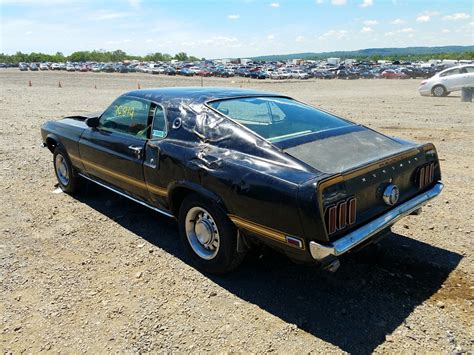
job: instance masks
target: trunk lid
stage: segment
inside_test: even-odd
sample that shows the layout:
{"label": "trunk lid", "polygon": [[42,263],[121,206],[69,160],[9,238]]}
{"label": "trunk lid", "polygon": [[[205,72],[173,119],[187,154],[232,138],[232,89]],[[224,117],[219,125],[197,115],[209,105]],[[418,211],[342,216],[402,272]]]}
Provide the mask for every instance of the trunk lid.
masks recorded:
{"label": "trunk lid", "polygon": [[[309,165],[330,175],[328,178],[318,183],[317,192],[321,217],[324,222],[328,240],[333,240],[345,234],[427,189],[440,179],[439,161],[433,145],[418,146],[412,143],[396,140],[360,126],[331,133],[325,137],[284,149],[287,153]],[[395,185],[399,192],[398,200],[393,205],[384,201],[383,194],[389,185]]]}
{"label": "trunk lid", "polygon": [[375,161],[385,157],[400,153],[416,146],[412,143],[399,141],[362,126],[356,125],[335,129],[306,137],[306,141],[304,139],[290,141],[282,148],[287,153],[318,170],[327,173],[341,173]]}

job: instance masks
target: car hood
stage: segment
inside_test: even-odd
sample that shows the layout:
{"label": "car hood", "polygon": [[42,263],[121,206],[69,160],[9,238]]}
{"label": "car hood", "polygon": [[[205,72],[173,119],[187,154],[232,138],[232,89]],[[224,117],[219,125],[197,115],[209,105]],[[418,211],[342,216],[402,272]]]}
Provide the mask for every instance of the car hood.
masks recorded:
{"label": "car hood", "polygon": [[346,127],[320,132],[299,138],[280,146],[288,154],[317,170],[328,173],[340,173],[401,152],[417,146],[413,143],[399,140],[384,135],[362,126],[354,125]]}

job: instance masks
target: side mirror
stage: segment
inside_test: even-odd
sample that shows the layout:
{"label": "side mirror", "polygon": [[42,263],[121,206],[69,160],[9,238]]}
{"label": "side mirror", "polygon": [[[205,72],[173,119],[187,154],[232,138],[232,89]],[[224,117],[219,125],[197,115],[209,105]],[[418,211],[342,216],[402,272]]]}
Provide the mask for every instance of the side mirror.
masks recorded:
{"label": "side mirror", "polygon": [[85,122],[87,126],[93,128],[97,128],[99,125],[99,117],[93,117],[86,119],[86,121]]}

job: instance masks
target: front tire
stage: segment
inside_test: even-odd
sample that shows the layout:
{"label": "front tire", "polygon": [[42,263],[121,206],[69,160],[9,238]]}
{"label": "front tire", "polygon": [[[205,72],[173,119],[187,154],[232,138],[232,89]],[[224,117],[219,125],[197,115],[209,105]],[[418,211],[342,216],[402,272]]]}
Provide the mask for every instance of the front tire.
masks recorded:
{"label": "front tire", "polygon": [[80,177],[76,173],[68,156],[65,150],[62,147],[58,146],[54,149],[53,158],[53,163],[56,177],[60,188],[65,192],[69,194],[74,194],[79,190],[80,184]]}
{"label": "front tire", "polygon": [[447,95],[447,91],[444,86],[440,85],[435,85],[437,86],[433,87],[432,92],[433,96],[438,97],[443,97]]}
{"label": "front tire", "polygon": [[229,272],[237,267],[242,261],[246,254],[237,252],[237,229],[222,210],[215,204],[195,194],[192,194],[187,196],[181,205],[179,212],[178,220],[180,237],[186,251],[193,263],[201,270],[215,274],[223,274]]}

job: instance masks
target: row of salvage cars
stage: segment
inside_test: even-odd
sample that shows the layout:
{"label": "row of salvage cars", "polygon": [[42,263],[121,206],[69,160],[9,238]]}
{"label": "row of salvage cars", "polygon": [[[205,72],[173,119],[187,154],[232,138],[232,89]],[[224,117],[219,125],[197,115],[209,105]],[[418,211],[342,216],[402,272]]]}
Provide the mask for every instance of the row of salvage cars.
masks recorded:
{"label": "row of salvage cars", "polygon": [[418,213],[422,205],[439,194],[443,187],[438,156],[433,144],[418,144],[390,137],[283,95],[231,88],[195,88],[191,87],[136,90],[120,95],[103,113],[84,116],[73,116],[44,123],[41,129],[43,143],[53,154],[54,171],[61,189],[70,194],[76,194],[87,180],[178,221],[179,235],[191,261],[202,271],[223,274],[239,266],[248,251],[260,245],[265,245],[283,252],[295,261],[315,264],[323,268],[338,269],[339,257],[369,244],[386,235],[392,225],[404,216]]}

